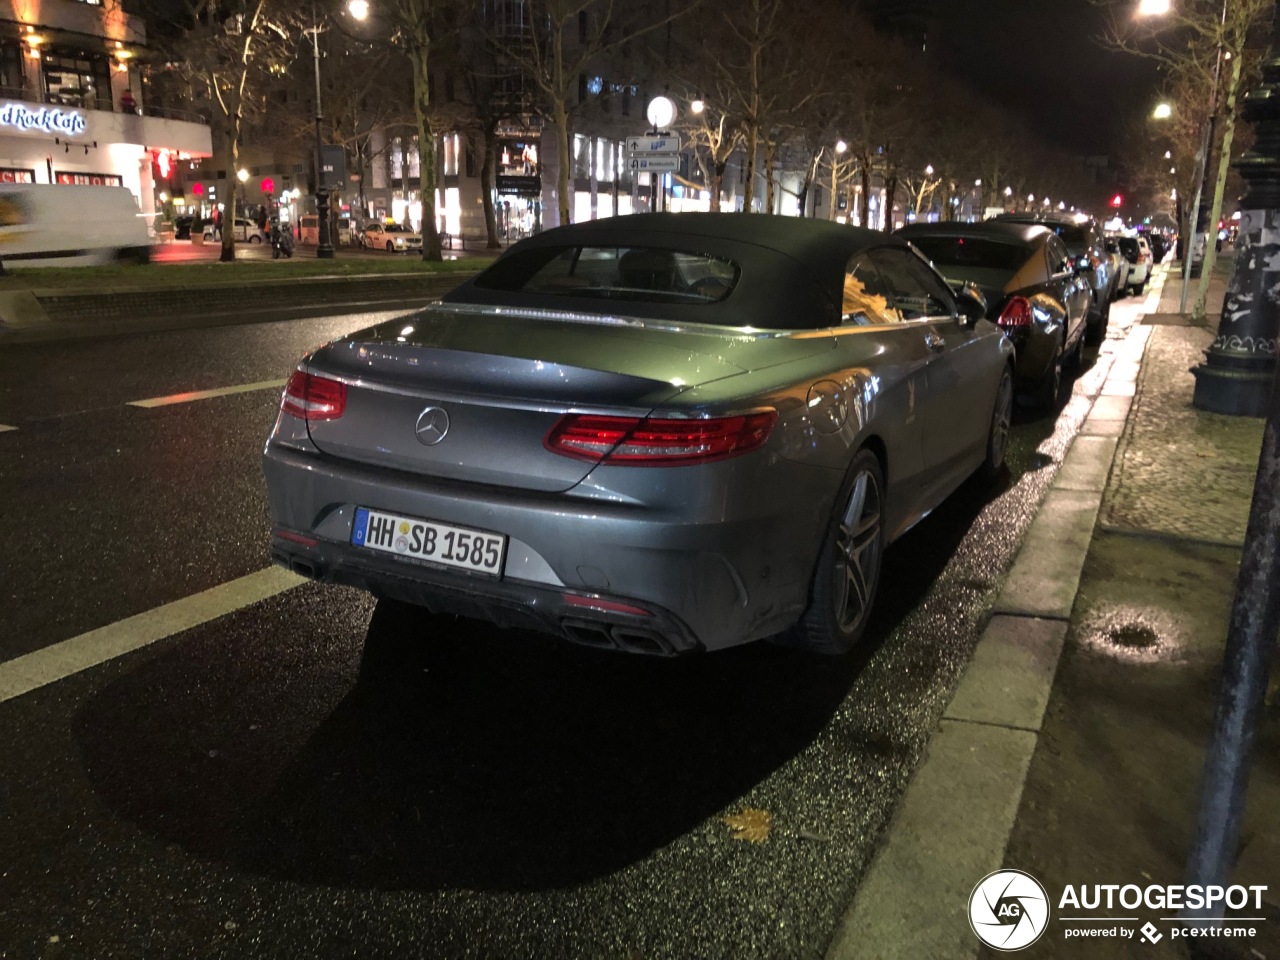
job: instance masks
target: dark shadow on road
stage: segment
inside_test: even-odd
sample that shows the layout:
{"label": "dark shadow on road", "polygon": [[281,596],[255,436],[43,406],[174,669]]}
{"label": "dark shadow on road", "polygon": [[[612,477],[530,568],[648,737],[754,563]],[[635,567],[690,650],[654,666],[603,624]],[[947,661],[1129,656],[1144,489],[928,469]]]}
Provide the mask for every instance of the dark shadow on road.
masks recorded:
{"label": "dark shadow on road", "polygon": [[[101,800],[143,831],[234,869],[294,882],[372,889],[532,891],[566,887],[608,876],[701,827],[807,748],[828,724],[868,661],[933,588],[983,509],[1027,469],[1016,463],[1000,484],[972,480],[886,553],[880,597],[863,644],[847,658],[821,658],[762,643],[709,655],[662,660],[599,652],[383,601],[375,609],[362,639],[362,607],[317,587],[207,627],[104,688],[78,715],[75,727],[91,780]],[[973,580],[953,585],[956,606],[970,605],[993,584]],[[880,742],[858,746],[875,754],[902,748]]]}
{"label": "dark shadow on road", "polygon": [[[347,663],[338,705],[307,727],[293,713],[304,714],[312,684],[305,653],[258,663],[252,643],[223,636],[196,637],[110,685],[85,706],[76,719],[77,738],[96,792],[121,818],[202,858],[248,872],[296,882],[376,889],[540,890],[578,884],[611,874],[698,827],[807,747],[828,722],[889,625],[882,616],[864,648],[843,659],[817,658],[765,644],[677,660],[653,660],[581,649],[383,601],[374,610],[366,641],[375,664]],[[285,650],[306,646],[306,636],[290,637],[286,628],[273,641]],[[341,651],[321,650],[318,659],[331,662]],[[259,718],[257,733],[246,734],[247,718]]]}

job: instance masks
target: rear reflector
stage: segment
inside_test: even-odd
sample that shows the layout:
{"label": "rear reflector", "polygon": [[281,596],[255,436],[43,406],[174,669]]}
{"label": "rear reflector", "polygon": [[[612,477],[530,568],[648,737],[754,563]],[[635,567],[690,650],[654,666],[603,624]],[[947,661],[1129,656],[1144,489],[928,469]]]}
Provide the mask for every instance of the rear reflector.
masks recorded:
{"label": "rear reflector", "polygon": [[602,612],[647,617],[653,616],[651,612],[646,609],[599,597],[563,593],[562,600],[568,605]]}
{"label": "rear reflector", "polygon": [[1027,328],[1031,326],[1033,320],[1031,304],[1027,298],[1020,296],[1014,296],[1009,299],[996,322],[999,326],[1007,331]]}
{"label": "rear reflector", "polygon": [[308,421],[331,420],[340,418],[345,410],[347,390],[346,385],[338,381],[309,374],[301,370],[295,370],[288,381],[282,397],[281,408],[285,413]]}
{"label": "rear reflector", "polygon": [[554,453],[598,463],[637,466],[682,466],[709,462],[743,454],[761,447],[767,440],[777,419],[776,411],[770,410],[761,413],[709,419],[661,419],[570,414],[561,418],[546,436],[544,446]]}
{"label": "rear reflector", "polygon": [[318,540],[314,538],[283,528],[276,528],[275,535],[282,539],[308,547],[314,547],[318,546]]}

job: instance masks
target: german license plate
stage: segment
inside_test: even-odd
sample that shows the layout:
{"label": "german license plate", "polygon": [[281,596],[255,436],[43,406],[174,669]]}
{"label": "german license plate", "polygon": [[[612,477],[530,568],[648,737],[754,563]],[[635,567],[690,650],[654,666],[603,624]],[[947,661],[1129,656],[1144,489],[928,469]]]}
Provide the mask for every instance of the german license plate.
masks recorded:
{"label": "german license plate", "polygon": [[473,571],[493,576],[501,576],[507,543],[506,536],[451,525],[424,519],[400,516],[360,507],[356,510],[351,539],[352,545],[405,557]]}

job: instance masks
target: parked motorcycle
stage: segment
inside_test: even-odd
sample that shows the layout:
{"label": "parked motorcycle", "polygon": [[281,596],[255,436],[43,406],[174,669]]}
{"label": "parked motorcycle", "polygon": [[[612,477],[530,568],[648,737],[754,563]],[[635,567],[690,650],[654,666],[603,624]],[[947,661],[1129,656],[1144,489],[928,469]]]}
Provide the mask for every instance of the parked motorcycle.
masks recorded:
{"label": "parked motorcycle", "polygon": [[279,225],[274,224],[271,231],[272,259],[278,259],[282,256],[289,258],[293,257],[294,243],[292,231],[288,229],[282,230]]}

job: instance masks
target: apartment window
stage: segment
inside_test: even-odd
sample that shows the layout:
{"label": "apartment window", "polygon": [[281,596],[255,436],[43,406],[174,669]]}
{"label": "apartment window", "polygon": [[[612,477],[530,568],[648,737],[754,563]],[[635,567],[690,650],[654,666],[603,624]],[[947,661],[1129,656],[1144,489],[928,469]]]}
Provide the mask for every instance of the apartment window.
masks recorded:
{"label": "apartment window", "polygon": [[621,98],[621,114],[629,117],[631,108],[631,87],[627,86],[622,89]]}
{"label": "apartment window", "polygon": [[110,87],[110,64],[104,55],[53,49],[44,55],[42,64],[47,101],[55,104],[110,111],[112,107]]}
{"label": "apartment window", "polygon": [[578,17],[578,26],[579,44],[586,45],[588,41],[588,13],[585,11],[580,11]]}
{"label": "apartment window", "polygon": [[478,166],[477,161],[477,145],[474,136],[468,136],[464,144],[465,175],[470,178],[474,178],[478,176],[477,170]]}
{"label": "apartment window", "polygon": [[450,72],[445,78],[445,97],[447,102],[452,102],[456,101],[454,77]]}
{"label": "apartment window", "polygon": [[579,74],[578,91],[578,102],[581,103],[586,101],[588,96],[588,81],[585,74]]}
{"label": "apartment window", "polygon": [[23,67],[23,61],[21,45],[15,41],[0,41],[0,85],[5,96],[21,98],[27,86]]}

